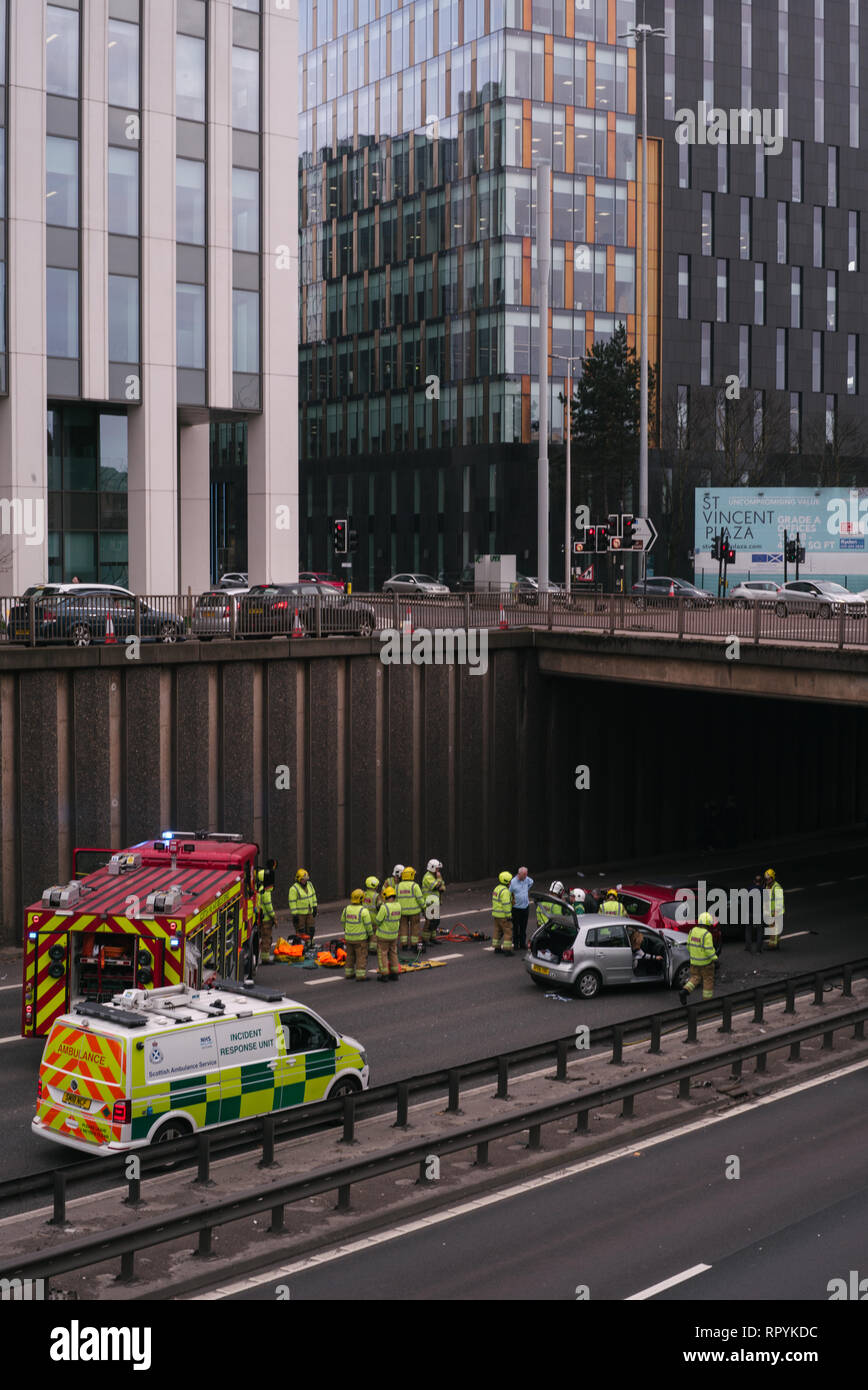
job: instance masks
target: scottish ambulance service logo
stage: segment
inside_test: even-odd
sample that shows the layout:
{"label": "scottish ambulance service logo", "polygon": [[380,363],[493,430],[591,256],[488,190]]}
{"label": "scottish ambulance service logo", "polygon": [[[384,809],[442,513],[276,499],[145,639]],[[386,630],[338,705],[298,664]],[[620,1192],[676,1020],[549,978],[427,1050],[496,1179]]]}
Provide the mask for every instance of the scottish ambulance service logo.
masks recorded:
{"label": "scottish ambulance service logo", "polygon": [[157,1064],[163,1060],[163,1055],[156,1041],[154,1041],[151,1046],[150,1059],[149,1059],[152,1064]]}

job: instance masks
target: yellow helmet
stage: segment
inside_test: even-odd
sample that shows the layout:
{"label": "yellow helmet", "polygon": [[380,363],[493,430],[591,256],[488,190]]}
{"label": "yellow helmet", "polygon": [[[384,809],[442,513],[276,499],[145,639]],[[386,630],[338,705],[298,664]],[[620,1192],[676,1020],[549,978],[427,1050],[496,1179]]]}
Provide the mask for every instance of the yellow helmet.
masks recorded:
{"label": "yellow helmet", "polygon": [[387,886],[383,891],[384,898],[392,898],[396,896],[396,892],[395,887]]}
{"label": "yellow helmet", "polygon": [[606,894],[606,899],[617,899],[618,895],[617,890],[611,887]]}
{"label": "yellow helmet", "polygon": [[765,878],[775,881],[775,871],[770,868],[765,871]]}
{"label": "yellow helmet", "polygon": [[408,866],[403,871],[401,874],[401,879],[406,881],[415,879],[415,869]]}
{"label": "yellow helmet", "polygon": [[499,874],[498,882],[507,886],[511,883],[513,875],[508,871],[504,871]]}
{"label": "yellow helmet", "polygon": [[373,876],[369,876],[365,881],[365,887],[372,890],[378,889],[380,885],[380,880]]}
{"label": "yellow helmet", "polygon": [[355,905],[360,904],[363,899],[363,893],[361,889],[352,890],[351,897],[351,903]]}
{"label": "yellow helmet", "polygon": [[296,875],[296,880],[300,881],[303,879],[308,877],[308,873],[306,869],[302,868],[298,868]]}
{"label": "yellow helmet", "polygon": [[713,927],[713,919],[710,913],[706,912],[700,914],[697,920],[698,925],[702,925],[706,927]]}

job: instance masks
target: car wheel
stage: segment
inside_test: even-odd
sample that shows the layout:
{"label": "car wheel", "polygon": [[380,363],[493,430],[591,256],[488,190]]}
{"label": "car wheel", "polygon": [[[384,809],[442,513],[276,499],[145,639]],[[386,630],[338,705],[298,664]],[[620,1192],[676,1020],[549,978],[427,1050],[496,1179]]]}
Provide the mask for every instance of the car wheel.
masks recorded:
{"label": "car wheel", "polygon": [[152,1144],[162,1144],[186,1137],[192,1133],[192,1128],[187,1121],[179,1119],[172,1119],[158,1129],[152,1140]]}
{"label": "car wheel", "polygon": [[782,602],[777,602],[774,606],[774,611],[776,616],[782,618],[786,618],[788,614],[788,609],[786,603]]}
{"label": "car wheel", "polygon": [[744,598],[736,600],[736,605],[739,609],[743,610],[747,609],[748,605],[748,601]]}
{"label": "car wheel", "polygon": [[72,628],[71,638],[72,644],[79,647],[86,647],[92,644],[92,635],[90,630],[85,624],[77,624]]}
{"label": "car wheel", "polygon": [[831,605],[824,605],[820,610],[820,616],[825,620],[830,620],[834,615],[833,610]]}
{"label": "car wheel", "polygon": [[816,620],[819,611],[815,608],[811,608],[806,610],[806,616],[812,620]]}
{"label": "car wheel", "polygon": [[601,980],[596,971],[590,969],[581,972],[576,982],[575,988],[578,995],[585,999],[592,999],[598,994],[601,986]]}
{"label": "car wheel", "polygon": [[166,622],[161,625],[159,632],[159,638],[162,643],[175,643],[178,639],[178,629],[176,624],[170,622]]}
{"label": "car wheel", "polygon": [[358,629],[358,635],[364,638],[368,638],[373,635],[374,627],[371,620],[364,620],[360,625]]}
{"label": "car wheel", "polygon": [[361,1092],[362,1087],[360,1082],[352,1078],[342,1078],[330,1092],[328,1098],[331,1100],[343,1098]]}
{"label": "car wheel", "polygon": [[633,601],[636,608],[640,610],[644,610],[646,606],[646,602],[645,598],[641,597],[636,597]]}
{"label": "car wheel", "polygon": [[688,963],[685,963],[679,967],[676,973],[672,984],[672,988],[679,991],[684,989],[689,981],[690,975],[690,967]]}

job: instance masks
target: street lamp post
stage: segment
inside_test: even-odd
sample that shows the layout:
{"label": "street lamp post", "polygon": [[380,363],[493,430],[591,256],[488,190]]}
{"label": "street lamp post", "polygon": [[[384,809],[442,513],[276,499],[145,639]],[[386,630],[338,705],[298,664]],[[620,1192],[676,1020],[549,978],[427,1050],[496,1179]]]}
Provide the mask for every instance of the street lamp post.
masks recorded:
{"label": "street lamp post", "polygon": [[553,354],[554,359],[568,362],[568,374],[566,378],[565,416],[565,583],[567,597],[571,592],[572,514],[571,487],[571,416],[572,378],[573,363],[584,361],[583,355],[568,357],[558,354]]}
{"label": "street lamp post", "polygon": [[[647,158],[648,124],[647,87],[647,41],[649,37],[665,37],[665,30],[643,23],[632,27],[619,38],[633,38],[642,51],[642,246],[641,269],[642,287],[640,365],[640,443],[639,466],[639,497],[638,514],[644,518],[648,516],[648,431],[649,417],[648,394],[648,208]],[[642,571],[644,579],[646,558],[643,550]]]}

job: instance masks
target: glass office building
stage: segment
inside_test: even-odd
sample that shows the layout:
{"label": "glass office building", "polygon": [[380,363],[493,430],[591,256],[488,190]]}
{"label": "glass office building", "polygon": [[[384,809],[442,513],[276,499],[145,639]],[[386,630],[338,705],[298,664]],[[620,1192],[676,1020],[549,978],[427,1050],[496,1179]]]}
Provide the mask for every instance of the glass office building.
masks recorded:
{"label": "glass office building", "polygon": [[[479,552],[517,553],[520,568],[535,572],[537,416],[536,164],[546,159],[552,168],[551,419],[554,437],[562,432],[564,379],[595,340],[609,338],[620,320],[636,339],[637,235],[636,53],[624,34],[636,18],[634,0],[373,0],[302,0],[299,64],[300,382],[300,565],[316,569],[331,566],[331,520],[347,515],[360,538],[352,575],[357,586],[377,585],[398,569],[455,575]],[[552,569],[562,568],[562,523],[553,518]]]}

